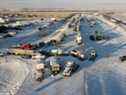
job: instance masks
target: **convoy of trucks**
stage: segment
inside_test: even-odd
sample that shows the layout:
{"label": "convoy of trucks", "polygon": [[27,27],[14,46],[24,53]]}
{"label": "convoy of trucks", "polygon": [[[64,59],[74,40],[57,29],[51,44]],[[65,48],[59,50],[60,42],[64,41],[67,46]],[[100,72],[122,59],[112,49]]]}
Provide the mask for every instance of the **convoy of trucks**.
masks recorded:
{"label": "convoy of trucks", "polygon": [[[51,36],[47,39],[46,38],[46,42],[40,42],[36,44],[29,44],[31,43],[22,44],[16,45],[18,46],[11,47],[11,49],[9,49],[9,54],[14,54],[12,55],[20,56],[24,58],[29,57],[27,58],[38,59],[45,59],[46,57],[55,56],[60,56],[65,54],[64,51],[59,48],[52,49],[48,51],[39,50],[48,43],[53,43],[53,45],[58,43],[62,41],[65,35],[65,30],[63,29],[61,29],[57,31]],[[58,60],[50,60],[49,64],[49,68],[51,72],[51,75],[55,76],[61,72],[64,77],[68,77],[72,75],[79,67],[80,66],[73,61],[68,61],[64,62],[64,66],[60,65],[63,63],[59,63]],[[72,22],[75,22],[68,25],[68,28],[74,28],[77,33],[77,35],[75,39],[75,42],[79,45],[83,43],[82,40],[82,38],[80,32],[80,22],[73,18]],[[37,64],[35,67],[35,79],[38,81],[42,81],[44,78],[45,69],[47,68],[44,63],[40,63],[42,64]],[[72,56],[77,58],[81,60],[82,61],[86,58],[85,55],[80,51],[75,49],[68,52],[68,56]],[[91,34],[90,39],[95,40],[99,40],[103,39],[101,32],[97,31],[95,31],[94,35],[92,35]],[[95,60],[97,55],[95,49],[93,49],[90,51],[90,55],[89,60]],[[42,28],[40,26],[38,30],[41,31],[44,29]],[[3,53],[0,53],[0,56],[3,56]],[[46,27],[45,27],[43,28],[48,28]],[[123,60],[123,58],[120,59]]]}

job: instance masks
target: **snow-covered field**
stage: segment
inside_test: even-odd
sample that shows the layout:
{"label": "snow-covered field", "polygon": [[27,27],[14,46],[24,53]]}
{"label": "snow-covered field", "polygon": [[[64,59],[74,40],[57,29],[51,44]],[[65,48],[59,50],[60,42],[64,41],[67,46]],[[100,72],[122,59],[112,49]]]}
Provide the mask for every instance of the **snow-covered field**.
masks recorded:
{"label": "snow-covered field", "polygon": [[[126,90],[125,92],[126,86],[126,62],[122,63],[119,59],[119,57],[126,54],[126,42],[125,44],[126,38],[126,32],[122,29],[120,27],[114,28],[107,24],[98,20],[96,26],[92,28],[91,28],[86,16],[81,17],[85,20],[80,22],[80,30],[82,38],[83,38],[84,46],[79,47],[73,42],[74,36],[69,36],[74,34],[75,33],[71,30],[66,28],[66,32],[69,34],[68,39],[60,45],[56,47],[60,47],[64,50],[68,50],[68,51],[74,48],[80,48],[84,51],[83,52],[87,51],[92,47],[96,49],[98,56],[96,60],[97,61],[88,61],[90,60],[81,61],[77,59],[70,56],[68,57],[60,57],[61,61],[61,62],[67,60],[74,60],[77,64],[81,65],[80,66],[79,70],[70,77],[66,79],[63,78],[60,74],[54,77],[50,77],[46,78],[43,82],[39,83],[35,82],[33,78],[33,73],[30,68],[33,68],[33,63],[35,63],[30,60],[25,60],[15,57],[10,56],[7,58],[1,58],[1,62],[3,63],[4,61],[4,64],[0,64],[0,90],[5,89],[4,84],[9,88],[9,83],[5,82],[10,80],[14,86],[17,85],[13,82],[22,82],[23,79],[23,83],[17,93],[17,95],[126,95]],[[95,30],[101,31],[105,34],[111,38],[106,40],[96,42],[89,39],[89,37],[94,31]],[[8,42],[12,44],[13,42],[10,40],[0,40],[1,48],[7,47],[9,47],[4,44]],[[28,63],[29,64],[32,62],[32,63],[29,67]],[[6,95],[1,93],[0,93],[0,95]],[[31,35],[31,39],[34,38]],[[27,41],[31,40],[29,39],[29,37]],[[35,35],[37,35],[36,32]],[[35,40],[36,41],[39,39]]]}

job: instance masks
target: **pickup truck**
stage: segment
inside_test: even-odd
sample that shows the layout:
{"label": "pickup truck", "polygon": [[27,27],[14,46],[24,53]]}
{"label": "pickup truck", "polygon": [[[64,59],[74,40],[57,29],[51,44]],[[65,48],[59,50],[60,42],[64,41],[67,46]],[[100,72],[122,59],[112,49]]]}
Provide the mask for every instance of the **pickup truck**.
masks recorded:
{"label": "pickup truck", "polygon": [[71,74],[75,72],[79,67],[79,65],[78,65],[72,61],[68,61],[66,64],[65,68],[63,72],[63,76],[67,77],[71,76]]}
{"label": "pickup truck", "polygon": [[85,59],[85,55],[80,52],[79,50],[73,50],[69,52],[71,53],[70,54],[75,57],[79,58],[80,60],[84,60]]}

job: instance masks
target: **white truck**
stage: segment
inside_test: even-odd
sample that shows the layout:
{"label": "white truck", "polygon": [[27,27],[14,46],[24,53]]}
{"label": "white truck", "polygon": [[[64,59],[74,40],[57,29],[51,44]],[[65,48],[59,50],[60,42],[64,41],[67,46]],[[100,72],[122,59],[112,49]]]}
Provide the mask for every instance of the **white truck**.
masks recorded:
{"label": "white truck", "polygon": [[35,77],[36,81],[40,81],[41,82],[44,78],[44,72],[45,66],[42,62],[41,64],[37,64],[35,70],[36,68]]}
{"label": "white truck", "polygon": [[82,38],[80,33],[78,33],[75,40],[77,43],[78,44],[82,44]]}
{"label": "white truck", "polygon": [[80,52],[79,50],[73,50],[69,52],[71,53],[70,54],[75,57],[79,58],[80,60],[84,60],[85,59],[85,55]]}
{"label": "white truck", "polygon": [[80,66],[76,64],[72,61],[68,61],[66,64],[66,66],[63,72],[63,76],[67,77],[71,76],[71,74],[75,72],[79,67]]}

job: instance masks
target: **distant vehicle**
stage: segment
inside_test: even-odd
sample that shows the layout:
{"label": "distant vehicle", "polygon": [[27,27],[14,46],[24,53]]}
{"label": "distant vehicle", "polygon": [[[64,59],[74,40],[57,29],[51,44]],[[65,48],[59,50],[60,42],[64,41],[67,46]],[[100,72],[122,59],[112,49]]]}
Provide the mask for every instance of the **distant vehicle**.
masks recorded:
{"label": "distant vehicle", "polygon": [[76,38],[77,45],[78,44],[82,44],[82,37],[80,35],[80,33],[79,33]]}
{"label": "distant vehicle", "polygon": [[0,57],[5,57],[3,56],[9,55],[9,54],[8,50],[0,50]]}
{"label": "distant vehicle", "polygon": [[80,58],[78,59],[84,60],[85,59],[85,55],[84,54],[80,54],[82,53],[78,50],[73,50],[69,52],[71,53],[70,54],[74,56]]}
{"label": "distant vehicle", "polygon": [[39,49],[46,45],[44,42],[42,42],[35,44],[31,44],[32,48],[30,48],[34,50]]}
{"label": "distant vehicle", "polygon": [[63,51],[62,50],[58,48],[59,49],[53,49],[50,51],[50,55],[54,56],[58,56],[63,54]]}
{"label": "distant vehicle", "polygon": [[18,49],[10,49],[9,53],[10,52],[12,54],[19,56],[35,56],[36,54],[36,56],[40,54],[41,53],[36,52],[32,50],[28,50]]}
{"label": "distant vehicle", "polygon": [[39,53],[46,56],[47,58],[48,56],[49,58],[50,54],[47,50],[39,50]]}
{"label": "distant vehicle", "polygon": [[45,59],[45,55],[41,55],[39,52],[36,56],[36,54],[34,55],[32,55],[32,59],[37,59],[42,60],[40,59]]}
{"label": "distant vehicle", "polygon": [[126,61],[126,54],[125,56],[121,56],[119,59],[123,62]]}
{"label": "distant vehicle", "polygon": [[26,44],[20,44],[12,46],[12,48],[17,48],[27,50],[35,50],[44,46],[46,44],[43,42],[41,42],[37,44],[28,44],[30,43]]}
{"label": "distant vehicle", "polygon": [[4,36],[0,35],[0,39],[4,38],[2,37]]}
{"label": "distant vehicle", "polygon": [[35,77],[36,81],[40,81],[41,82],[44,78],[44,73],[45,65],[41,63],[42,64],[37,64],[36,66],[36,70]]}
{"label": "distant vehicle", "polygon": [[95,31],[93,35],[90,36],[90,40],[97,41],[103,40],[104,38],[103,34],[101,34],[103,33],[99,31]]}
{"label": "distant vehicle", "polygon": [[9,34],[5,34],[3,37],[3,38],[12,37],[13,37],[13,36]]}
{"label": "distant vehicle", "polygon": [[42,47],[46,44],[44,42],[40,42],[39,44],[38,42],[38,47]]}
{"label": "distant vehicle", "polygon": [[7,32],[9,33],[4,33],[4,34],[0,36],[0,38],[4,38],[13,37],[16,35],[16,32]]}
{"label": "distant vehicle", "polygon": [[90,56],[89,60],[95,61],[93,60],[95,60],[97,56],[95,48],[94,50],[93,48],[90,52]]}
{"label": "distant vehicle", "polygon": [[30,44],[22,44],[20,47],[20,49],[31,50],[33,49],[33,46]]}
{"label": "distant vehicle", "polygon": [[46,26],[42,27],[39,27],[38,30],[41,31],[47,28]]}
{"label": "distant vehicle", "polygon": [[65,32],[64,28],[62,29],[61,29],[56,32],[49,38],[44,42],[47,43],[49,42],[55,45],[61,42],[62,41],[63,41],[64,36],[65,38]]}
{"label": "distant vehicle", "polygon": [[24,55],[20,56],[25,59],[31,59],[33,57],[30,55],[25,56],[27,55],[22,56]]}
{"label": "distant vehicle", "polygon": [[79,32],[80,30],[80,26],[78,25],[76,25],[76,32]]}
{"label": "distant vehicle", "polygon": [[90,26],[91,28],[95,26],[91,24]]}
{"label": "distant vehicle", "polygon": [[0,33],[7,33],[7,30],[9,28],[3,25],[1,26],[0,27]]}
{"label": "distant vehicle", "polygon": [[72,28],[73,27],[71,23],[67,25],[69,26],[67,27]]}
{"label": "distant vehicle", "polygon": [[91,28],[95,26],[97,24],[96,21],[91,21],[90,26]]}
{"label": "distant vehicle", "polygon": [[72,76],[70,75],[75,72],[79,67],[80,66],[76,64],[72,61],[68,61],[66,64],[66,66],[63,72],[63,75],[66,77]]}
{"label": "distant vehicle", "polygon": [[0,57],[4,57],[5,54],[2,52],[0,52]]}
{"label": "distant vehicle", "polygon": [[8,32],[9,35],[14,36],[16,35],[16,32],[12,31],[14,32]]}
{"label": "distant vehicle", "polygon": [[15,44],[17,45],[12,45],[11,48],[18,48],[22,45],[20,44]]}

